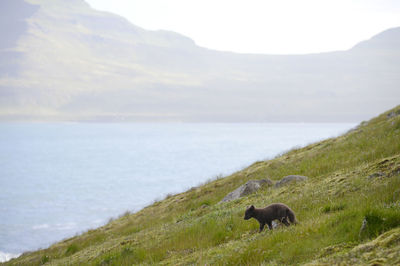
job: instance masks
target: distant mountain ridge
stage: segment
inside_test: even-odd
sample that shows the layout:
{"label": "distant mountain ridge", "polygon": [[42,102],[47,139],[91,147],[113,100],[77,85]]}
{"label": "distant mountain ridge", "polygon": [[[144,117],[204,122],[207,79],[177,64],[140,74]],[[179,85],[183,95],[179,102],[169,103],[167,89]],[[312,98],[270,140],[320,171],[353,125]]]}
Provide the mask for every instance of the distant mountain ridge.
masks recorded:
{"label": "distant mountain ridge", "polygon": [[385,49],[396,50],[398,52],[400,45],[400,28],[393,28],[386,30],[376,35],[372,38],[366,41],[361,42],[354,47],[352,48],[355,49],[377,49],[381,50]]}
{"label": "distant mountain ridge", "polygon": [[400,28],[393,28],[357,45],[348,51],[303,55],[275,55],[241,54],[215,51],[196,46],[193,40],[177,33],[166,31],[149,31],[133,25],[123,18],[113,14],[94,10],[82,0],[67,1],[59,0],[3,0],[0,4],[0,33],[3,37],[0,41],[0,120],[144,121],[227,122],[270,122],[357,121],[368,118],[398,103],[400,99],[400,50],[399,46]]}

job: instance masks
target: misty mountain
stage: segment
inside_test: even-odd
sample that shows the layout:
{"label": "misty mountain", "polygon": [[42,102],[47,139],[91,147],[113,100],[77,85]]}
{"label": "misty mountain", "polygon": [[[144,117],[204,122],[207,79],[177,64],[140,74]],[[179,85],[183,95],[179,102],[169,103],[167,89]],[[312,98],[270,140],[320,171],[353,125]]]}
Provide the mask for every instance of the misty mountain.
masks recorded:
{"label": "misty mountain", "polygon": [[149,31],[133,25],[125,19],[116,15],[92,9],[82,0],[0,0],[0,120],[36,120],[121,121],[247,121],[251,122],[276,121],[356,121],[369,118],[398,104],[400,99],[400,28],[390,29],[356,45],[347,51],[302,55],[273,55],[243,54],[215,51],[197,46],[191,39],[177,33],[166,31]]}

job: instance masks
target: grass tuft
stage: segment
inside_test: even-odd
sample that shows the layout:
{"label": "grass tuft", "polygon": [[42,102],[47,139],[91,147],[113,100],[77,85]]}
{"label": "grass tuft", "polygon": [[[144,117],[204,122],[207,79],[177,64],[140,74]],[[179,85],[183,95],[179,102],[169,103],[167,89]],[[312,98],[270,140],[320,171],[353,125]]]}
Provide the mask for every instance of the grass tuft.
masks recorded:
{"label": "grass tuft", "polygon": [[322,212],[327,213],[335,212],[343,210],[346,208],[346,204],[342,203],[337,203],[339,204],[331,204],[324,206]]}
{"label": "grass tuft", "polygon": [[373,208],[367,210],[364,215],[365,224],[365,228],[361,234],[361,239],[369,239],[374,238],[383,233],[393,228],[400,226],[400,209],[396,210],[387,209],[379,208]]}
{"label": "grass tuft", "polygon": [[69,245],[66,250],[65,254],[67,255],[71,255],[77,252],[79,249],[78,245],[75,243],[73,243]]}

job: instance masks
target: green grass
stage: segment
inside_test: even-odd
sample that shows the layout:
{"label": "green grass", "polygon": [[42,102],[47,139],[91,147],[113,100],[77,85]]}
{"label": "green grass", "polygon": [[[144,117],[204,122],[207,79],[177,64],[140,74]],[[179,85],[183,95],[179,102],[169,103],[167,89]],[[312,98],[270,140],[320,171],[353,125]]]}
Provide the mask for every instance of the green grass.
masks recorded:
{"label": "green grass", "polygon": [[[388,118],[386,113],[337,138],[330,139],[292,150],[269,161],[260,161],[230,176],[219,178],[180,194],[170,195],[134,214],[128,213],[102,227],[53,245],[47,249],[25,254],[7,264],[20,264],[39,265],[43,263],[54,264],[108,265],[163,264],[176,265],[185,264],[226,264],[230,265],[245,264],[287,265],[292,264],[363,264],[383,262],[397,264],[395,257],[400,257],[400,249],[394,243],[400,243],[400,132],[400,116]],[[243,220],[245,208],[253,203],[257,207],[262,207],[273,202],[283,202],[295,211],[299,225],[279,228],[272,231],[266,229],[259,235],[257,220]],[[308,175],[308,181],[278,188],[268,187],[246,197],[227,203],[218,203],[225,195],[251,179],[269,178],[276,181],[289,174]]]}
{"label": "green grass", "polygon": [[65,254],[67,255],[71,255],[77,252],[79,249],[78,245],[76,243],[72,243],[72,244],[68,246],[66,251]]}

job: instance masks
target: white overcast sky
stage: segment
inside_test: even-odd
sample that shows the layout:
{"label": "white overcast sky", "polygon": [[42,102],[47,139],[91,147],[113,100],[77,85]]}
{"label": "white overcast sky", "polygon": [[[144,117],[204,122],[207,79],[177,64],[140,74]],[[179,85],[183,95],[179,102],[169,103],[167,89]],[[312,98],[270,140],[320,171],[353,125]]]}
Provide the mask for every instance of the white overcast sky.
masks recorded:
{"label": "white overcast sky", "polygon": [[270,0],[111,0],[84,0],[96,9],[107,11],[121,15],[137,26],[151,30],[163,29],[178,32],[193,39],[198,45],[212,49],[248,53],[287,54],[313,53],[337,50],[345,50],[350,48],[360,41],[365,40],[382,31],[389,28],[400,26],[400,0]]}

